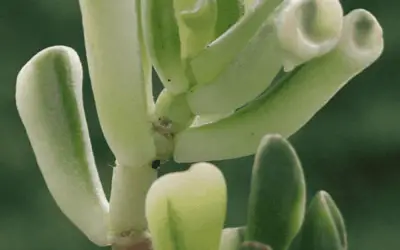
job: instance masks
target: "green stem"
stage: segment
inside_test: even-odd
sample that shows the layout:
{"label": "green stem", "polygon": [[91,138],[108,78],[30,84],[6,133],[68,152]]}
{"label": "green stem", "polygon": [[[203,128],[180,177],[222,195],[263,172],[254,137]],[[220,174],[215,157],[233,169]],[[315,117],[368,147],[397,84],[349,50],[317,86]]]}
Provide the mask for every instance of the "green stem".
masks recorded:
{"label": "green stem", "polygon": [[149,164],[141,167],[118,165],[114,169],[112,183],[112,188],[110,202],[110,229],[109,234],[111,242],[116,246],[124,248],[125,247],[130,247],[144,241],[148,241],[149,237],[147,230],[147,221],[145,215],[145,201],[148,190],[157,177],[157,173]]}
{"label": "green stem", "polygon": [[151,240],[147,239],[144,240],[136,244],[129,246],[118,246],[114,245],[112,248],[112,250],[153,250]]}

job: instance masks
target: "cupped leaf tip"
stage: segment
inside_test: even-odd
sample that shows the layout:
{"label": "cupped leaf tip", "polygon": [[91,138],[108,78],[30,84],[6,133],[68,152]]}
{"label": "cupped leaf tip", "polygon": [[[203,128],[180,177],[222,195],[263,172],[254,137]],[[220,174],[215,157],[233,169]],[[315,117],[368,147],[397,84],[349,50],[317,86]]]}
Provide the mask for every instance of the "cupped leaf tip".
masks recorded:
{"label": "cupped leaf tip", "polygon": [[222,174],[216,167],[211,164],[205,163],[197,163],[191,167],[188,171],[166,175],[157,180],[150,189],[146,201],[146,214],[153,241],[153,245],[156,250],[177,250],[175,249],[190,250],[218,249],[223,225],[225,217],[226,205],[226,188],[224,178]]}

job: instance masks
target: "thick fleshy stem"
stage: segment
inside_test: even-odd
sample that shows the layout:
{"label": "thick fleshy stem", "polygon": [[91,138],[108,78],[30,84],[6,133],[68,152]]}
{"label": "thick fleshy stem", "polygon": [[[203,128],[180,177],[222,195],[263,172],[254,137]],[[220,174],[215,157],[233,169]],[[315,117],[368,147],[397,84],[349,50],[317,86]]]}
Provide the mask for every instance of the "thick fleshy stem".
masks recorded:
{"label": "thick fleshy stem", "polygon": [[112,248],[112,250],[150,250],[154,249],[152,247],[151,241],[150,239],[146,239],[136,244],[129,246],[118,246],[114,245]]}
{"label": "thick fleshy stem", "polygon": [[117,164],[113,172],[112,187],[110,201],[110,224],[109,233],[110,241],[115,247],[119,247],[123,249],[129,247],[134,246],[144,241],[149,241],[149,235],[147,231],[147,223],[145,215],[145,201],[148,190],[157,177],[157,173],[149,164],[141,167],[133,167],[121,165]]}

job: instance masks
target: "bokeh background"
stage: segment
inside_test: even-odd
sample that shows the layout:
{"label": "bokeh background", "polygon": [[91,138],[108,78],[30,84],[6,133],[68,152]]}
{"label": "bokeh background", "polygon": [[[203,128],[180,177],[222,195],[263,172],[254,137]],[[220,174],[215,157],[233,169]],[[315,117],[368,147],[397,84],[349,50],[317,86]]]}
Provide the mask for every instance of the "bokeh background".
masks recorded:
{"label": "bokeh background", "polygon": [[[386,0],[342,0],[346,12],[355,8],[364,8],[373,12],[381,22],[385,32],[386,48],[380,60],[349,84],[299,132],[291,138],[302,160],[311,197],[317,190],[324,189],[331,193],[344,213],[349,233],[350,249],[363,250],[390,249],[400,249],[400,85],[400,18],[400,1]],[[67,45],[77,50],[85,66],[86,75],[84,84],[85,102],[93,146],[98,166],[105,188],[109,190],[113,158],[102,136],[97,119],[87,72],[78,1],[44,0],[0,0],[0,249],[17,250],[57,250],[96,249],[61,213],[51,198],[38,169],[26,135],[16,110],[14,96],[16,75],[25,62],[43,48],[53,45]],[[246,202],[249,188],[251,157],[217,163],[227,176],[229,192],[227,226],[236,226],[245,224]],[[163,171],[182,170],[185,166],[168,163]]]}

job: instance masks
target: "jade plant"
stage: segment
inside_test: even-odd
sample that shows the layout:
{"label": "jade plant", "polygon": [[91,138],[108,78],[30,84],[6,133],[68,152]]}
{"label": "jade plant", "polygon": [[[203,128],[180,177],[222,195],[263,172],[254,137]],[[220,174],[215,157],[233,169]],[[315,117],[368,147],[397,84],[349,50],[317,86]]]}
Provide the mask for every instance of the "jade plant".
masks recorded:
{"label": "jade plant", "polygon": [[[17,78],[16,95],[17,107],[48,189],[61,210],[91,241],[100,246],[111,246],[116,250],[218,250],[250,249],[279,250],[339,250],[346,249],[346,232],[341,214],[330,196],[324,190],[315,195],[307,209],[305,205],[305,182],[299,160],[286,138],[296,132],[350,80],[374,62],[383,50],[382,29],[373,14],[359,8],[345,15],[338,0],[79,0],[91,83],[100,124],[106,140],[115,157],[110,200],[106,198],[96,168],[83,106],[82,87],[82,68],[79,56],[72,48],[56,46],[45,49],[33,57],[21,70]],[[223,229],[226,209],[227,188],[222,173],[208,161],[231,159],[255,154],[247,221],[243,227]],[[168,174],[157,180],[157,172],[164,162],[172,159],[179,163],[195,163],[188,171]],[[155,100],[152,91],[152,72],[153,68],[165,87]]]}

